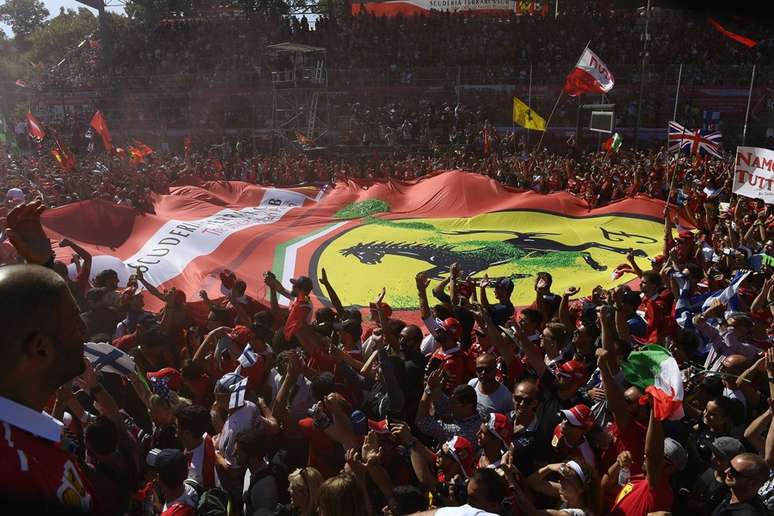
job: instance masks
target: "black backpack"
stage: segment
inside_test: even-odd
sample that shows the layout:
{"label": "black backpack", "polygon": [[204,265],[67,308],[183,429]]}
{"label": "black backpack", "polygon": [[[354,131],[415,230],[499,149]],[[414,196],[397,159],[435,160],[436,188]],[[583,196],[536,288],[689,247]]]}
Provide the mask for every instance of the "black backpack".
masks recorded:
{"label": "black backpack", "polygon": [[276,486],[279,504],[289,504],[290,502],[288,475],[288,470],[284,462],[286,454],[284,451],[280,451],[274,457],[267,468],[265,468],[260,472],[255,475],[251,475],[249,487],[247,492],[250,493],[255,484],[262,479],[269,476],[273,477]]}

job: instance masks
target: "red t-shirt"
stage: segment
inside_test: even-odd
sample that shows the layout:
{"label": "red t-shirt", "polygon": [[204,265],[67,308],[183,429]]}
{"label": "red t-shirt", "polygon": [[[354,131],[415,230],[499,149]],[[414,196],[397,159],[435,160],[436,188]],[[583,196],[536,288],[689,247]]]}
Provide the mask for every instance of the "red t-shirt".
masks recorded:
{"label": "red t-shirt", "polygon": [[609,514],[613,516],[645,516],[649,513],[659,511],[670,511],[673,504],[673,493],[668,477],[664,476],[659,484],[655,489],[651,489],[644,475],[637,475],[632,477],[629,483],[621,489]]}
{"label": "red t-shirt", "polygon": [[0,491],[3,495],[40,501],[47,500],[56,500],[63,505],[88,512],[93,510],[93,497],[85,476],[78,466],[75,458],[60,445],[61,424],[53,418],[0,396],[0,417],[5,427],[5,438],[0,440]]}
{"label": "red t-shirt", "polygon": [[161,513],[161,516],[195,516],[195,512],[194,508],[188,505],[181,503],[174,503]]}
{"label": "red t-shirt", "polygon": [[344,455],[342,447],[335,441],[326,435],[324,431],[314,426],[313,418],[305,418],[298,421],[298,425],[309,444],[308,461],[308,466],[316,468],[322,475],[325,479],[338,475],[344,464]]}
{"label": "red t-shirt", "polygon": [[333,373],[335,369],[336,363],[335,359],[326,351],[318,348],[311,355],[308,361],[307,366],[311,369],[321,372],[327,371]]}
{"label": "red t-shirt", "polygon": [[631,421],[625,429],[620,430],[615,422],[612,425],[611,430],[613,437],[613,445],[607,451],[604,462],[604,467],[609,467],[617,459],[618,455],[624,451],[629,451],[632,457],[632,464],[630,467],[631,475],[638,475],[643,473],[642,469],[645,453],[645,439],[647,430],[646,426],[636,421]]}

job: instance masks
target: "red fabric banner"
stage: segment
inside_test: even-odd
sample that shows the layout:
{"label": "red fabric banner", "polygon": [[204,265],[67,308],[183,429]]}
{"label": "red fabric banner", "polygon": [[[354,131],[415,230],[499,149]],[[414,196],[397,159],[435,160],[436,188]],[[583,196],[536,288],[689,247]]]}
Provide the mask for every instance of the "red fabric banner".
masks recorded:
{"label": "red fabric banner", "polygon": [[[315,307],[328,302],[319,287],[318,274],[323,267],[345,305],[367,306],[380,287],[387,286],[387,301],[395,311],[416,311],[415,274],[423,270],[436,282],[447,274],[450,263],[459,263],[462,270],[476,277],[510,276],[516,281],[514,304],[532,303],[534,274],[541,269],[552,272],[557,293],[570,283],[588,291],[596,285],[612,286],[611,273],[633,247],[639,259],[661,253],[663,230],[663,202],[640,196],[590,211],[584,201],[564,192],[546,195],[509,188],[483,175],[449,171],[412,181],[346,181],[327,189],[312,186],[278,189],[225,181],[173,186],[169,195],[154,195],[152,215],[103,201],[84,201],[44,212],[43,226],[52,239],[70,238],[93,254],[92,276],[107,268],[117,271],[122,286],[137,268],[150,283],[164,290],[173,287],[186,293],[188,301],[196,300],[201,289],[213,300],[222,297],[220,273],[226,268],[248,284],[247,294],[264,303],[269,297],[261,275],[269,270],[289,289],[291,277],[309,276],[315,285],[310,298]],[[160,301],[146,294],[145,301],[149,309],[161,309]],[[69,263],[69,250],[54,246],[60,260]],[[292,300],[280,297],[286,307]]]}

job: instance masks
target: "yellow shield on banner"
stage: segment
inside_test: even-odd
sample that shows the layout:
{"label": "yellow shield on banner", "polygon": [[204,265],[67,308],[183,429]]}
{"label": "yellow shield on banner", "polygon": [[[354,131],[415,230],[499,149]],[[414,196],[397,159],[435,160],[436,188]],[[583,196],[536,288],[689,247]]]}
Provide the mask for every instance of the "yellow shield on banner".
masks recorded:
{"label": "yellow shield on banner", "polygon": [[536,211],[506,211],[464,218],[391,220],[373,218],[328,240],[316,253],[313,270],[317,276],[324,267],[344,305],[367,305],[384,285],[387,290],[386,301],[395,309],[415,309],[418,305],[414,276],[424,270],[436,283],[447,276],[451,263],[458,263],[463,275],[481,279],[486,273],[490,278],[511,277],[515,284],[512,300],[515,305],[528,305],[534,301],[534,276],[542,270],[553,275],[553,291],[560,294],[569,286],[581,287],[581,295],[589,294],[597,284],[607,288],[632,280],[635,276],[627,275],[615,280],[610,275],[617,267],[626,262],[626,252],[633,248],[639,264],[645,270],[651,269],[645,258],[661,254],[663,243],[663,222],[633,216],[617,215],[576,218]]}

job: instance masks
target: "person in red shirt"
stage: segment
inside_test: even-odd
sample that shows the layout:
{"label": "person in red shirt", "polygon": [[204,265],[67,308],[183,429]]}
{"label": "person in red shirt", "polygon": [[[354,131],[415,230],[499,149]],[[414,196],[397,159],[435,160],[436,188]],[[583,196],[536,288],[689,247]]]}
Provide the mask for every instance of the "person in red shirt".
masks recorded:
{"label": "person in red shirt", "polygon": [[[609,448],[608,452],[614,452],[616,457],[625,451],[630,452],[632,458],[631,473],[635,475],[642,473],[645,451],[644,447],[649,415],[647,405],[641,403],[642,392],[634,385],[625,390],[615,381],[610,361],[615,359],[603,348],[599,348],[596,353],[607,400],[607,408],[612,413],[614,420],[612,428],[613,440],[613,447]],[[606,466],[616,459],[607,457]]]}
{"label": "person in red shirt", "polygon": [[[655,511],[671,511],[674,498],[670,480],[671,476],[686,467],[688,458],[687,453],[680,443],[670,438],[664,438],[663,423],[657,419],[651,409],[645,444],[645,461],[643,465],[643,474],[633,475],[628,483],[621,488],[608,514],[615,516],[644,516]],[[616,484],[621,463],[617,461],[610,468],[603,479],[603,487]]]}
{"label": "person in red shirt", "polygon": [[669,289],[664,289],[661,277],[656,271],[645,271],[642,275],[640,285],[644,298],[642,305],[645,309],[645,318],[647,325],[645,336],[645,341],[649,343],[658,343],[663,342],[666,336],[674,336],[676,329],[676,323],[671,314],[674,299]]}
{"label": "person in red shirt", "polygon": [[8,238],[29,265],[13,265],[0,268],[0,323],[4,331],[0,334],[0,349],[3,359],[0,369],[0,420],[5,428],[4,438],[0,440],[0,496],[30,504],[41,509],[38,513],[45,512],[44,506],[64,505],[89,512],[93,507],[93,497],[75,458],[62,448],[62,423],[42,411],[58,388],[84,371],[83,350],[86,328],[66,283],[58,274],[49,268],[53,263],[51,245],[40,224],[40,215],[44,208],[37,201],[17,207],[8,214]]}

